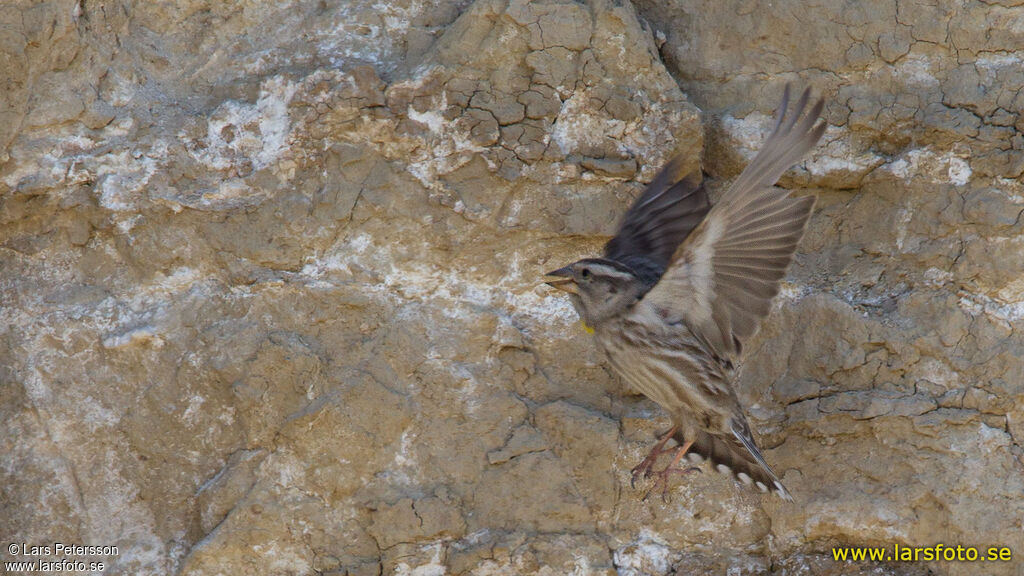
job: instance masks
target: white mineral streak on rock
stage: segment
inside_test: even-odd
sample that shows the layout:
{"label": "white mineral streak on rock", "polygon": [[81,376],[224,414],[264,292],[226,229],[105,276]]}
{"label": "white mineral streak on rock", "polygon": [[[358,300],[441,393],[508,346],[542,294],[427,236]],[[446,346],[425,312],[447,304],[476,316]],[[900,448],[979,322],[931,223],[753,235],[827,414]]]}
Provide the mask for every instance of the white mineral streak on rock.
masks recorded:
{"label": "white mineral streak on rock", "polygon": [[855,151],[849,142],[850,135],[845,128],[829,125],[826,130],[819,145],[812,151],[804,165],[813,177],[845,176],[852,182],[856,182],[886,161],[883,157],[868,151]]}
{"label": "white mineral streak on rock", "polygon": [[643,529],[636,540],[615,550],[613,557],[618,576],[642,576],[650,574],[666,574],[671,566],[673,558],[676,554],[665,542],[661,537],[647,529]]}
{"label": "white mineral streak on rock", "polygon": [[447,567],[442,561],[441,556],[443,548],[443,543],[437,543],[422,547],[422,551],[431,553],[431,558],[428,563],[419,565],[411,568],[407,563],[401,562],[396,565],[394,573],[395,576],[444,576],[447,572]]}
{"label": "white mineral streak on rock", "polygon": [[[432,189],[441,189],[439,178],[456,170],[471,160],[475,154],[486,150],[471,141],[468,134],[453,123],[444,119],[440,112],[449,107],[444,93],[428,111],[420,113],[410,106],[407,111],[409,118],[426,126],[432,135],[430,142],[422,142],[406,151],[409,156],[406,169],[426,187]],[[426,70],[412,82],[421,83],[432,72]]]}
{"label": "white mineral streak on rock", "polygon": [[225,102],[212,112],[207,121],[206,136],[201,146],[194,146],[189,150],[193,158],[214,170],[223,170],[231,167],[242,168],[244,162],[248,164],[245,171],[262,169],[277,161],[286,152],[291,127],[288,106],[297,89],[297,85],[280,76],[276,76],[264,81],[261,85],[259,97],[255,103],[232,101]]}
{"label": "white mineral streak on rock", "polygon": [[919,149],[910,150],[894,160],[884,165],[880,169],[888,171],[898,178],[909,179],[916,177],[921,177],[936,183],[951,183],[958,186],[964,186],[971,180],[972,171],[967,161],[957,153],[949,151],[939,153],[927,147]]}
{"label": "white mineral streak on rock", "polygon": [[[853,187],[859,183],[862,178],[884,162],[884,158],[869,151],[855,151],[850,142],[850,135],[846,128],[828,125],[819,144],[812,150],[801,164],[809,173],[814,181],[830,183],[835,187]],[[753,112],[742,118],[736,118],[730,115],[723,116],[721,122],[730,147],[735,150],[748,162],[753,159],[763,146],[774,125],[774,117],[758,112]]]}
{"label": "white mineral streak on rock", "polygon": [[400,300],[442,306],[444,313],[452,318],[465,318],[475,308],[483,307],[499,310],[511,317],[528,319],[537,326],[569,326],[578,318],[569,300],[560,293],[542,285],[541,276],[533,277],[534,270],[522,270],[518,255],[513,254],[507,274],[494,283],[478,278],[472,273],[414,261],[396,265],[392,247],[365,234],[359,234],[333,247],[323,256],[306,263],[299,274],[299,278],[315,287],[325,288],[337,286],[330,279],[335,272],[345,277],[351,275],[354,269],[372,271],[382,279],[379,283],[364,285],[367,292],[388,301]]}
{"label": "white mineral streak on rock", "polygon": [[552,130],[552,138],[564,154],[576,153],[581,146],[601,146],[606,138],[622,141],[626,131],[626,123],[622,121],[594,111],[587,105],[589,98],[586,90],[578,90],[569,98],[564,101],[557,119]]}
{"label": "white mineral streak on rock", "polygon": [[938,63],[935,58],[927,55],[917,54],[909,54],[896,64],[896,74],[910,85],[917,87],[929,88],[938,86],[940,81],[935,77],[934,72]]}

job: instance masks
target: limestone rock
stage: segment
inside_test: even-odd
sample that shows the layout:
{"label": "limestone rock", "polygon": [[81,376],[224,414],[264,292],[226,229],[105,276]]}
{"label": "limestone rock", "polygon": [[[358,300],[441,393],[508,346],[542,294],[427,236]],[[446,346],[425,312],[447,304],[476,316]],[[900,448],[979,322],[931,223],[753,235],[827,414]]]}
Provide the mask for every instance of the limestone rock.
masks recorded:
{"label": "limestone rock", "polygon": [[[0,471],[0,542],[39,545],[55,542],[118,546],[104,574],[187,574],[975,574],[977,563],[835,563],[833,546],[1005,546],[1022,553],[1024,396],[1024,284],[1020,273],[1024,159],[1020,18],[1015,2],[917,3],[895,0],[861,2],[612,0],[472,0],[160,2],[60,0],[0,6],[4,90],[0,120]],[[761,146],[785,82],[810,84],[828,100],[824,142],[780,184],[818,199],[816,211],[770,318],[749,348],[736,385],[769,460],[798,500],[794,505],[743,490],[710,469],[677,479],[667,503],[630,487],[629,472],[668,423],[656,406],[617,383],[567,300],[540,284],[543,272],[598,251],[618,219],[669,157],[682,152],[687,168],[705,167],[714,199]],[[1015,574],[1018,564],[989,562],[986,573]]]}

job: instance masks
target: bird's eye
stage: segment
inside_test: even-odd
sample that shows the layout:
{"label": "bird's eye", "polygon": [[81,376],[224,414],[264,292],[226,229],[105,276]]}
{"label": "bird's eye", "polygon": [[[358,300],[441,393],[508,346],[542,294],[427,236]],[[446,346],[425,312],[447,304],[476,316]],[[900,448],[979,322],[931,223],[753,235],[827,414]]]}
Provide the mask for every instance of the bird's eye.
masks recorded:
{"label": "bird's eye", "polygon": [[589,279],[591,275],[591,273],[589,269],[584,267],[581,271],[581,277],[585,279]]}

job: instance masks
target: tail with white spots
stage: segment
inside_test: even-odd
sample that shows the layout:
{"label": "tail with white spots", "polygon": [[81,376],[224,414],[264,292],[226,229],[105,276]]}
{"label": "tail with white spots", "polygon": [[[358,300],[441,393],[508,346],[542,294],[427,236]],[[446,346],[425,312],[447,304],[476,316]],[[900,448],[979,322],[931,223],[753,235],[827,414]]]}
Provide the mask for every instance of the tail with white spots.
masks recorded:
{"label": "tail with white spots", "polygon": [[[773,492],[786,501],[793,501],[792,496],[766,462],[756,445],[744,420],[737,423],[734,419],[732,428],[733,436],[715,435],[703,431],[699,432],[688,452],[688,458],[695,463],[707,459],[720,473],[728,473],[744,484],[758,489],[762,492]],[[683,444],[684,440],[678,432],[675,441]]]}

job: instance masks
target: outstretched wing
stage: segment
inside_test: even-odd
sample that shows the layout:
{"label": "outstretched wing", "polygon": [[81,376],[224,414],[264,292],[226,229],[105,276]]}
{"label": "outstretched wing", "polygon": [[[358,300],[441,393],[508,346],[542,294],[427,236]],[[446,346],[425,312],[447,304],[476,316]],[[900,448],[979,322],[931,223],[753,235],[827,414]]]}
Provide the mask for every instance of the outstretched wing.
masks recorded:
{"label": "outstretched wing", "polygon": [[710,207],[707,194],[702,182],[702,176],[699,170],[682,177],[683,157],[675,156],[660,171],[624,216],[616,234],[605,246],[604,256],[631,267],[649,287],[654,285],[664,272],[674,252],[691,231],[703,220]]}
{"label": "outstretched wing", "polygon": [[817,143],[825,129],[825,123],[816,124],[823,107],[821,99],[804,114],[810,95],[809,89],[804,91],[792,114],[787,114],[789,91],[788,85],[777,113],[775,126],[762,148],[704,220],[677,249],[660,281],[644,296],[644,301],[654,306],[669,321],[682,321],[723,359],[733,358],[741,352],[743,342],[755,333],[779,289],[779,283],[790,263],[814,204],[814,197],[791,198],[788,191],[772,188],[778,178]]}

